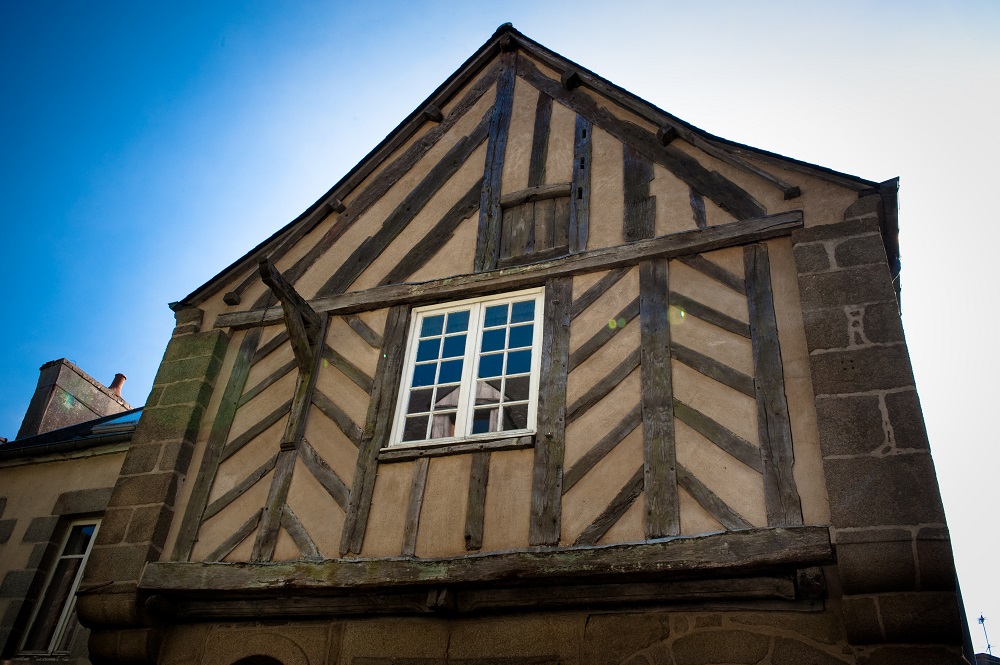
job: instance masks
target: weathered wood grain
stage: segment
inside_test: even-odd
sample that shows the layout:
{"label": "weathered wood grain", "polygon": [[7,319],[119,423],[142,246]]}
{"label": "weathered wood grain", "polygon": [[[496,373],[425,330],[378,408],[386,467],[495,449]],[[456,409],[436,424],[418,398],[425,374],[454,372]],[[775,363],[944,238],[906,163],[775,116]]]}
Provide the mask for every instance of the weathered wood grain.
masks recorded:
{"label": "weathered wood grain", "polygon": [[307,559],[321,559],[322,557],[315,543],[297,516],[288,504],[284,504],[281,510],[280,524],[290,536],[303,557]]}
{"label": "weathered wood grain", "polygon": [[361,442],[363,434],[363,430],[338,406],[317,388],[312,395],[312,402],[325,416],[335,423],[340,430],[355,446],[359,446]]}
{"label": "weathered wood grain", "polygon": [[243,393],[253,358],[263,333],[263,329],[259,328],[247,332],[241,344],[222,397],[207,441],[201,465],[180,527],[172,557],[173,561],[184,561],[190,558],[217,473],[240,399]]}
{"label": "weathered wood grain", "polygon": [[563,197],[569,197],[572,189],[572,183],[554,183],[531,186],[525,189],[505,194],[500,197],[500,206],[505,209],[515,207],[526,203],[543,201]]}
{"label": "weathered wood grain", "polygon": [[671,345],[671,353],[673,358],[704,375],[732,388],[750,397],[755,397],[755,391],[753,378],[718,361],[675,342]]}
{"label": "weathered wood grain", "polygon": [[650,183],[654,175],[652,162],[629,145],[623,143],[623,178],[624,202],[623,241],[627,242],[654,237],[655,233],[655,197],[650,197]]}
{"label": "weathered wood grain", "polygon": [[728,529],[749,529],[753,526],[721,499],[680,463],[676,463],[676,480],[695,500],[720,523]]}
{"label": "weathered wood grain", "polygon": [[491,452],[476,452],[472,456],[465,525],[465,548],[471,552],[482,548],[486,494],[488,482]]}
{"label": "weathered wood grain", "polygon": [[503,210],[500,243],[500,255],[498,261],[511,257],[521,257],[533,253],[534,247],[534,207],[531,203],[518,206]]}
{"label": "weathered wood grain", "polygon": [[640,265],[640,296],[642,412],[644,449],[643,484],[645,503],[645,534],[648,539],[677,535],[680,531],[680,515],[675,473],[676,457],[672,390],[671,343],[669,323],[669,309],[673,297],[669,290],[668,262],[664,258],[645,262]]}
{"label": "weathered wood grain", "polygon": [[220,562],[227,556],[255,530],[258,526],[262,509],[253,512],[255,513],[229,537],[214,550],[205,557],[205,561],[209,563]]}
{"label": "weathered wood grain", "polygon": [[227,507],[236,499],[252,487],[262,478],[273,469],[277,460],[278,455],[276,452],[270,459],[253,471],[244,479],[207,506],[202,517],[202,521],[206,521],[216,515]]}
{"label": "weathered wood grain", "polygon": [[351,285],[385,250],[423,209],[431,199],[459,169],[486,138],[489,125],[485,119],[468,135],[462,138],[429,170],[427,174],[407,195],[389,215],[380,228],[357,248],[352,253],[318,291],[318,297],[326,297],[347,291]]}
{"label": "weathered wood grain", "polygon": [[749,219],[767,214],[765,208],[747,192],[718,173],[707,169],[696,160],[672,145],[662,146],[655,134],[627,121],[619,119],[606,109],[599,107],[596,101],[582,90],[566,91],[559,82],[545,75],[526,58],[522,57],[518,63],[518,75],[540,90],[566,106],[588,121],[667,169],[701,194],[709,198],[737,219]]}
{"label": "weathered wood grain", "polygon": [[[573,275],[634,265],[644,260],[655,258],[671,258],[739,245],[785,235],[802,226],[802,211],[790,211],[756,219],[677,233],[615,247],[601,248],[540,263],[502,269],[493,272],[457,276],[415,284],[400,284],[383,286],[309,301],[315,311],[342,314],[359,312],[402,304],[415,305],[451,299],[458,299],[539,285],[549,278]],[[215,327],[239,329],[273,324],[281,319],[281,308],[276,306],[220,315],[216,318]]]}
{"label": "weathered wood grain", "polygon": [[566,411],[566,418],[567,424],[572,422],[579,418],[590,408],[599,402],[605,397],[622,381],[639,366],[641,348],[637,348],[602,379],[573,403]]}
{"label": "weathered wood grain", "polygon": [[529,543],[533,545],[556,545],[559,541],[561,529],[562,468],[565,448],[566,406],[566,389],[568,360],[570,311],[572,300],[572,282],[570,278],[563,277],[550,280],[546,283],[545,296],[542,349],[537,412],[537,431],[533,470]]}
{"label": "weathered wood grain", "polygon": [[764,468],[764,491],[769,525],[802,525],[801,505],[793,474],[794,457],[789,415],[784,389],[784,381],[777,326],[774,310],[769,261],[766,244],[753,244],[744,248],[744,260],[753,350],[757,406],[758,430]]}
{"label": "weathered wood grain", "polygon": [[571,312],[571,319],[575,319],[594,303],[597,299],[613,286],[623,277],[629,272],[629,268],[624,267],[614,269],[610,271],[582,293],[579,297],[574,300]]}
{"label": "weathered wood grain", "polygon": [[378,284],[383,285],[404,282],[419,269],[427,264],[453,236],[461,222],[469,218],[478,210],[483,182],[477,181],[469,190],[435,225],[396,265]]}
{"label": "weathered wood grain", "polygon": [[574,545],[595,545],[629,508],[643,490],[643,469],[639,468],[604,510],[577,538]]}
{"label": "weathered wood grain", "polygon": [[421,458],[415,463],[413,473],[404,528],[401,555],[414,557],[417,541],[422,504],[425,492],[430,460],[426,458]]}
{"label": "weathered wood grain", "polygon": [[738,276],[701,255],[683,256],[677,260],[693,268],[701,273],[739,293],[745,295],[746,291],[744,280],[741,276]]}
{"label": "weathered wood grain", "polygon": [[321,329],[326,321],[317,314],[303,297],[297,293],[292,285],[266,258],[259,263],[258,268],[263,281],[282,304],[283,316],[296,362],[301,371],[306,371],[315,357],[313,351],[318,342]]}
{"label": "weathered wood grain", "polygon": [[494,270],[499,257],[500,232],[502,215],[499,199],[502,189],[502,174],[506,150],[509,126],[512,113],[516,71],[516,53],[506,53],[501,56],[501,70],[498,78],[496,99],[490,117],[486,161],[479,209],[480,213],[474,267],[475,273]]}
{"label": "weathered wood grain", "polygon": [[223,565],[183,562],[151,562],[145,567],[139,588],[145,591],[182,594],[221,591],[243,593],[272,593],[276,588],[287,594],[310,590],[326,592],[384,588],[401,589],[412,585],[513,583],[572,577],[582,583],[589,580],[627,579],[631,576],[689,577],[693,575],[762,570],[782,565],[804,566],[825,564],[834,561],[828,526],[803,526],[797,527],[750,529],[688,537],[669,538],[651,542],[561,549],[542,549],[484,554],[465,554],[454,558],[380,559],[376,566],[371,559],[343,559],[314,562],[277,563],[266,565],[240,563]]}
{"label": "weathered wood grain", "polygon": [[381,450],[377,456],[380,463],[398,462],[429,457],[435,457],[493,451],[510,450],[534,447],[535,435],[513,437],[507,436],[500,436],[495,439],[466,441],[455,443],[432,445],[425,445],[410,447],[394,447]]}
{"label": "weathered wood grain", "polygon": [[377,349],[381,348],[382,338],[380,334],[369,326],[359,317],[355,315],[346,315],[342,317],[349,326],[356,333],[371,347]]}
{"label": "weathered wood grain", "polygon": [[694,187],[689,187],[689,198],[693,219],[697,228],[703,228],[707,227],[707,214],[704,199],[700,193]]}
{"label": "weathered wood grain", "polygon": [[642,408],[640,403],[619,421],[610,432],[603,437],[565,472],[563,478],[563,495],[567,492],[590,471],[612,450],[642,422]]}
{"label": "weathered wood grain", "polygon": [[532,141],[532,145],[529,162],[528,177],[528,187],[534,187],[545,184],[546,174],[546,167],[551,116],[552,112],[552,98],[544,93],[539,93],[536,105]]}
{"label": "weathered wood grain", "polygon": [[239,401],[238,408],[243,406],[276,382],[288,375],[292,371],[296,369],[297,365],[296,361],[292,360],[277,369],[268,376],[263,379],[252,388],[246,391]]}
{"label": "weathered wood grain", "polygon": [[720,448],[741,462],[758,472],[763,472],[763,466],[761,460],[760,449],[737,435],[693,407],[689,406],[674,398],[674,416]]}
{"label": "weathered wood grain", "polygon": [[352,363],[344,356],[335,350],[327,344],[324,343],[322,353],[323,359],[341,372],[366,393],[370,393],[373,385],[373,379],[362,370]]}
{"label": "weathered wood grain", "polygon": [[349,490],[333,469],[319,455],[311,444],[306,439],[302,439],[298,447],[298,455],[305,466],[342,509],[346,510],[349,500]]}
{"label": "weathered wood grain", "polygon": [[400,385],[409,321],[410,309],[408,305],[396,305],[390,309],[383,334],[383,347],[378,362],[376,373],[377,380],[372,389],[363,437],[359,449],[358,460],[343,529],[340,551],[341,555],[348,553],[360,553],[367,524],[376,476],[379,450],[387,445],[390,436],[396,395]]}
{"label": "weathered wood grain", "polygon": [[748,324],[681,294],[676,292],[671,294],[671,305],[685,312],[723,329],[746,338],[750,339],[750,328]]}
{"label": "weathered wood grain", "polygon": [[592,159],[592,126],[590,120],[581,115],[577,115],[575,127],[574,154],[572,178],[572,189],[570,200],[568,233],[570,253],[580,253],[587,250],[589,236],[589,223]]}
{"label": "weathered wood grain", "polygon": [[619,312],[614,318],[615,326],[605,325],[596,333],[573,352],[570,354],[568,370],[571,372],[595,353],[624,328],[627,324],[632,322],[639,314],[639,297],[636,297]]}

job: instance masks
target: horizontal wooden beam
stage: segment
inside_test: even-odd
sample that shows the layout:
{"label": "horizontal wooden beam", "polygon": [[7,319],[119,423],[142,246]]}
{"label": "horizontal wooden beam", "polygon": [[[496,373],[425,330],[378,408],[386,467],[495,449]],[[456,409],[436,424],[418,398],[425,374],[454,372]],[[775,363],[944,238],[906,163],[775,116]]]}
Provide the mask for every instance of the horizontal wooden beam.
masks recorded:
{"label": "horizontal wooden beam", "polygon": [[[551,277],[568,276],[632,265],[651,258],[674,258],[732,246],[742,245],[788,234],[802,226],[802,211],[790,211],[707,228],[676,233],[617,246],[597,249],[539,263],[412,284],[387,285],[310,301],[310,306],[317,312],[344,314],[379,309],[400,304],[416,305],[430,302],[471,297],[539,285]],[[238,329],[275,324],[283,317],[280,305],[264,309],[221,314],[216,318],[215,327]]]}
{"label": "horizontal wooden beam", "polygon": [[566,182],[562,183],[548,184],[535,186],[502,195],[499,200],[501,208],[507,208],[514,207],[525,203],[561,197],[569,197],[572,190],[572,183]]}
{"label": "horizontal wooden beam", "polygon": [[504,582],[510,584],[571,577],[575,580],[625,580],[633,578],[688,576],[701,573],[744,572],[780,566],[799,567],[829,563],[834,559],[828,527],[820,526],[751,529],[687,537],[672,537],[644,543],[556,549],[544,548],[489,554],[470,554],[453,558],[403,559],[349,559],[265,564],[237,563],[222,565],[182,562],[148,562],[139,585],[143,591],[170,594],[208,594],[213,592],[294,594],[298,592],[318,591],[330,595],[357,590],[401,588],[451,584]]}

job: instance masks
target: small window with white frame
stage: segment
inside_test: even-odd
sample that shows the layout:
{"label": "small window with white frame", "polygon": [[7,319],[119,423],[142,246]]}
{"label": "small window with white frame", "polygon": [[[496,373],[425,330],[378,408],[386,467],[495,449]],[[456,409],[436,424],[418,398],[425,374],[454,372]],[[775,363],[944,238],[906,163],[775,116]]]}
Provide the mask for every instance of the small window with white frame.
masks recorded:
{"label": "small window with white frame", "polygon": [[413,309],[403,375],[390,446],[415,446],[534,433],[536,413],[542,331],[543,288]]}
{"label": "small window with white frame", "polygon": [[21,647],[21,653],[27,654],[36,653],[52,654],[67,653],[71,650],[80,626],[75,611],[76,592],[80,582],[85,564],[92,548],[99,524],[97,519],[75,521],[70,524],[68,531],[61,544],[59,557],[55,562],[46,581],[45,590],[36,605]]}

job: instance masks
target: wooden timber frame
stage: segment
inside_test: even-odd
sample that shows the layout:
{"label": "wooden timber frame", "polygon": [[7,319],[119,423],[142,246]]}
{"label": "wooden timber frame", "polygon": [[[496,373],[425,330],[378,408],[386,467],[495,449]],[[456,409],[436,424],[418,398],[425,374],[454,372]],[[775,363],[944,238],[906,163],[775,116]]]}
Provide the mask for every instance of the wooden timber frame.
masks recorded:
{"label": "wooden timber frame", "polygon": [[[641,492],[645,498],[645,538],[652,540],[678,536],[679,526],[678,485],[692,493],[726,528],[740,530],[751,527],[675,461],[674,418],[679,418],[726,451],[763,474],[769,527],[801,525],[802,517],[792,476],[791,441],[766,248],[760,241],[787,234],[803,224],[799,210],[654,238],[649,215],[648,162],[635,154],[624,164],[636,174],[629,194],[639,205],[625,217],[623,234],[639,238],[612,248],[585,251],[546,261],[420,283],[380,285],[366,290],[303,301],[268,263],[261,266],[282,305],[220,316],[216,327],[249,328],[241,355],[252,356],[262,327],[283,321],[289,331],[280,335],[291,342],[301,371],[292,403],[279,410],[278,416],[310,402],[309,355],[310,344],[306,324],[331,314],[345,315],[389,306],[375,382],[360,385],[371,393],[365,426],[355,436],[360,452],[352,486],[331,491],[346,510],[340,556],[357,557],[362,551],[378,464],[417,459],[407,511],[402,557],[414,557],[429,456],[473,454],[465,530],[466,548],[473,553],[482,547],[483,514],[491,451],[527,447],[535,448],[528,542],[533,547],[555,548],[561,544],[561,495],[600,458],[585,458],[564,477],[565,427],[585,406],[566,404],[567,373],[607,340],[593,339],[571,355],[568,350],[570,321],[634,265],[640,268],[640,295],[621,312],[626,319],[640,318],[641,343],[627,369],[642,365],[643,402],[622,432],[643,424],[644,465],[602,515],[575,542],[594,546]],[[386,448],[400,381],[412,306],[465,298],[539,285],[545,285],[543,370],[535,436],[395,450]],[[753,340],[755,376],[750,378],[672,342],[666,313],[673,302],[694,312],[698,304],[669,292],[668,260],[677,258],[747,295],[751,324],[744,324],[709,309],[697,315]],[[672,398],[671,357],[758,399],[760,452],[698,412]],[[277,526],[295,522],[283,509],[288,479],[281,471],[281,450],[275,462],[257,471],[260,476],[276,468],[267,507],[245,529],[251,532],[260,524],[253,560],[269,561]],[[698,256],[703,252],[734,246],[745,246],[746,280],[739,279]],[[610,269],[609,273],[573,302],[571,276]],[[290,417],[283,446],[293,447],[298,420]],[[175,561],[190,557],[190,545],[175,552]],[[235,544],[229,543],[218,553],[222,559]],[[246,373],[237,366],[232,381]]]}

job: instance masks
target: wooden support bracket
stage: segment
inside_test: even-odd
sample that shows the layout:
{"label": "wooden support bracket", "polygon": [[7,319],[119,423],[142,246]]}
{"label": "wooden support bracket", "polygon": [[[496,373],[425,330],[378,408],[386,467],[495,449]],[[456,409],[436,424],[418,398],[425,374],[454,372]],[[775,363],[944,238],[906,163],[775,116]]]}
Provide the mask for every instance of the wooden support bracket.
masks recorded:
{"label": "wooden support bracket", "polygon": [[320,342],[321,318],[306,301],[281,274],[267,258],[259,262],[259,269],[262,280],[282,303],[283,315],[297,364],[304,372],[310,368],[314,353]]}

